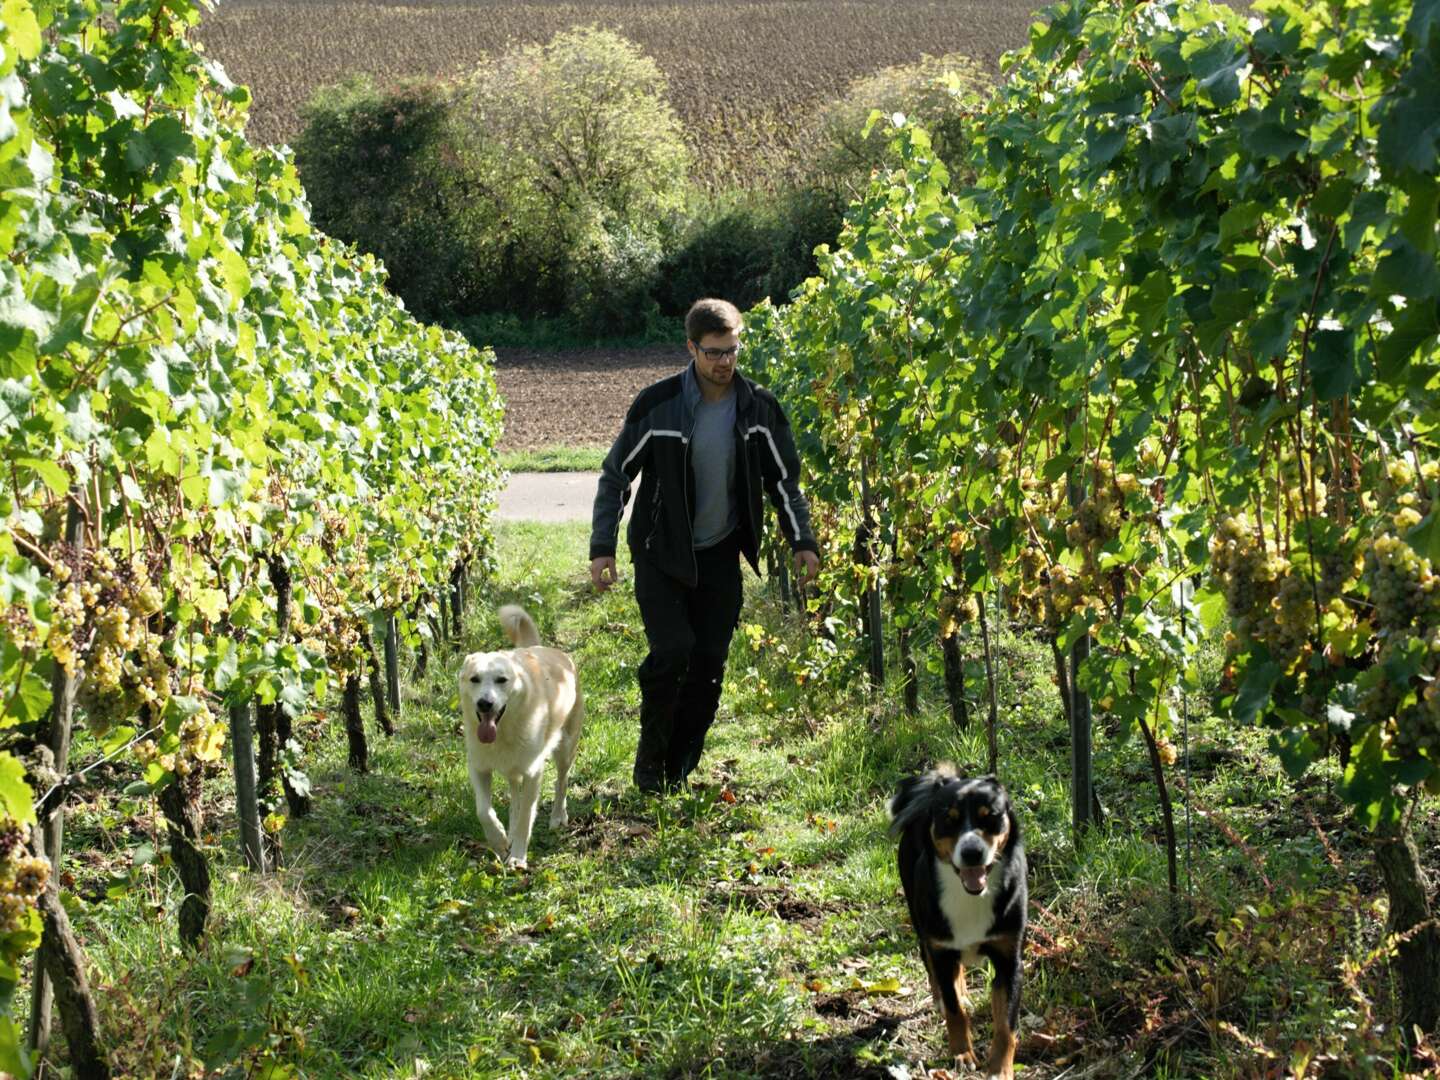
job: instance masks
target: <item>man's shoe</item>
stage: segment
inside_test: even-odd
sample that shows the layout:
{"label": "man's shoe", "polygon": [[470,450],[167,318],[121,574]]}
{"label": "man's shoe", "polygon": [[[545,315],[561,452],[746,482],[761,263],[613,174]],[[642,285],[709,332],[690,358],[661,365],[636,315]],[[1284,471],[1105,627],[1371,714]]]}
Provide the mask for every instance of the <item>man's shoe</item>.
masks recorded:
{"label": "man's shoe", "polygon": [[647,794],[661,794],[668,788],[663,772],[654,768],[642,768],[642,762],[637,759],[632,775],[633,782],[638,790]]}
{"label": "man's shoe", "polygon": [[657,724],[644,725],[643,719],[632,776],[634,784],[640,791],[648,793],[660,793],[665,789],[667,776],[666,763],[666,748]]}

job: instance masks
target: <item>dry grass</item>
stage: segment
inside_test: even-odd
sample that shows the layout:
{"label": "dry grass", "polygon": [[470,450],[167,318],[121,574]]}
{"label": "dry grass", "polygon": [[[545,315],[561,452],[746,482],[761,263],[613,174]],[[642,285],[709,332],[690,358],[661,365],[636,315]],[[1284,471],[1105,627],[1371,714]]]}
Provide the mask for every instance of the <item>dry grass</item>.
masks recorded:
{"label": "dry grass", "polygon": [[965,52],[994,72],[1001,54],[1022,44],[1039,2],[990,0],[781,0],[774,2],[579,4],[463,0],[434,4],[335,3],[324,0],[229,0],[205,17],[198,36],[234,79],[249,86],[255,97],[250,132],[262,142],[292,141],[298,131],[300,109],[318,87],[362,71],[384,84],[412,76],[457,77],[508,44],[542,41],[571,26],[593,24],[616,30],[640,44],[669,77],[671,98],[701,159],[698,179],[710,187],[726,186],[759,172],[773,174],[791,169],[818,107],[841,94],[852,80],[885,67],[951,52]]}

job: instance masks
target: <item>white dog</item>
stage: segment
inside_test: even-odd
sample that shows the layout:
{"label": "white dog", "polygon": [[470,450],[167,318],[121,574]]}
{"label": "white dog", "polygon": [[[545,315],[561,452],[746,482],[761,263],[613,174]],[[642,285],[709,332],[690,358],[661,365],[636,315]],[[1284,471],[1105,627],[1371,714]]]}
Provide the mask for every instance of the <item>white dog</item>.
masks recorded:
{"label": "white dog", "polygon": [[[554,755],[557,770],[555,794],[549,821],[553,829],[567,824],[566,787],[583,723],[584,710],[574,663],[564,651],[541,646],[535,623],[521,607],[509,605],[500,608],[499,619],[515,649],[466,655],[459,670],[459,695],[470,781],[474,791],[477,814],[489,845],[512,867],[524,868],[546,760]],[[492,807],[492,776],[497,771],[508,778],[511,796],[508,838]]]}

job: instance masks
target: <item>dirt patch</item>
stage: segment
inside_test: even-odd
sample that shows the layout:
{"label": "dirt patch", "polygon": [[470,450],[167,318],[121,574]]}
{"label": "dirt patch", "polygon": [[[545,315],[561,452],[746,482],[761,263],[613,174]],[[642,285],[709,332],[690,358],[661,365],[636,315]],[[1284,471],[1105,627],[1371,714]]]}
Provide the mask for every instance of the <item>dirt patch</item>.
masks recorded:
{"label": "dirt patch", "polygon": [[846,910],[846,905],[835,902],[821,904],[793,894],[782,886],[716,883],[709,889],[709,899],[715,904],[732,904],[745,910],[771,914],[787,923],[797,924],[810,929],[818,928],[829,914]]}
{"label": "dirt patch", "polygon": [[625,349],[584,349],[542,352],[515,348],[496,348],[496,379],[506,405],[505,431],[499,448],[506,451],[558,447],[609,446],[620,430],[626,411],[640,390],[686,364],[683,345]]}

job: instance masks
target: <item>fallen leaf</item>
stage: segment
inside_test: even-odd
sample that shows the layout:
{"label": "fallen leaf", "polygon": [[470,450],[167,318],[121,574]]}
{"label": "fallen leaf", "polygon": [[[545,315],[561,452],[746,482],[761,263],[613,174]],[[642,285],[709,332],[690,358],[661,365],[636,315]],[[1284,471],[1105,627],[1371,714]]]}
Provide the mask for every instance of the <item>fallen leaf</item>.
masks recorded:
{"label": "fallen leaf", "polygon": [[724,788],[719,794],[719,800],[728,804],[736,804],[737,798],[729,788]]}

